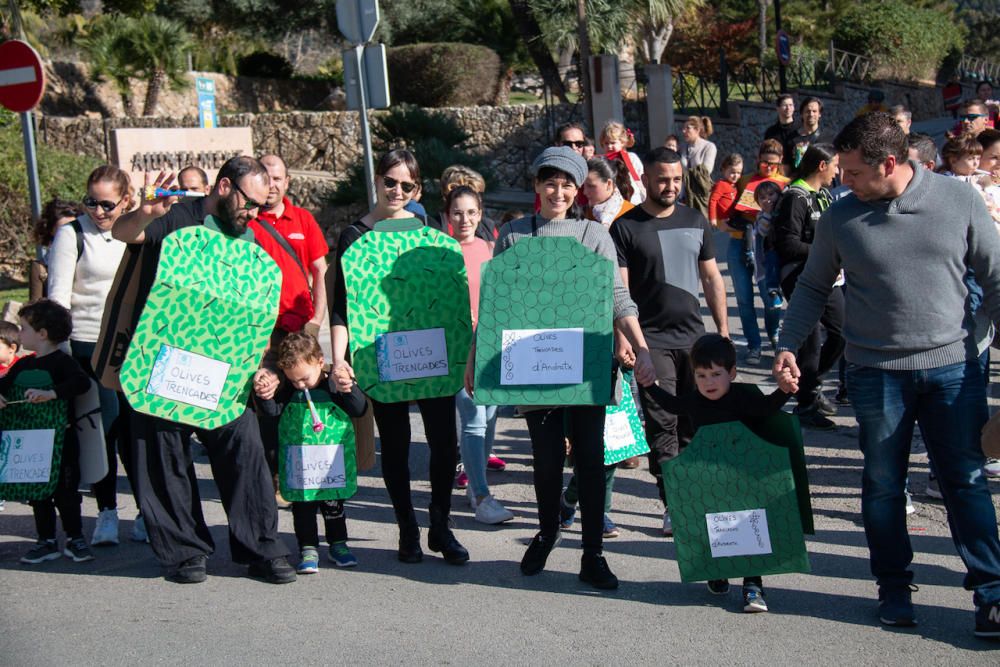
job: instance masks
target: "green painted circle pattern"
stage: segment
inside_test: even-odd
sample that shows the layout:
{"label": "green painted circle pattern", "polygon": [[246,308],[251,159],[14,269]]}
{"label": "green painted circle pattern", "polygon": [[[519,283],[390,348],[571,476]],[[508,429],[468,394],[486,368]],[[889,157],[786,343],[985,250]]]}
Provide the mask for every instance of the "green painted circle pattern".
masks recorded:
{"label": "green painted circle pattern", "polygon": [[[677,561],[684,582],[810,571],[805,545],[800,512],[788,449],[765,441],[738,421],[701,427],[682,454],[662,465],[664,484],[673,525]],[[766,512],[772,554],[712,558],[705,514],[763,508]]]}
{"label": "green painted circle pattern", "polygon": [[[312,418],[303,392],[297,391],[282,413],[279,423],[279,480],[282,496],[289,501],[315,501],[347,499],[355,495],[357,488],[356,444],[354,428],[350,417],[334,403],[326,391],[317,389],[310,392],[313,402],[324,428],[320,433],[314,432]],[[295,445],[310,446],[329,445],[338,444],[343,446],[346,484],[345,488],[319,489],[294,489],[287,485],[288,448]]]}
{"label": "green painted circle pattern", "polygon": [[[462,387],[472,333],[468,280],[460,244],[450,236],[428,227],[404,231],[374,231],[363,235],[345,251],[342,260],[347,302],[349,336],[353,367],[359,384],[363,391],[374,400],[390,403],[453,395]],[[375,340],[384,333],[444,328],[449,374],[441,376],[384,382],[379,379]]]}
{"label": "green painted circle pattern", "polygon": [[[213,429],[233,421],[245,411],[251,388],[251,381],[265,350],[277,316],[281,282],[280,268],[258,244],[235,239],[201,226],[183,228],[168,235],[163,241],[156,276],[121,370],[122,389],[134,409],[145,414],[206,429]],[[223,362],[230,366],[215,409],[185,403],[148,392],[147,388],[157,355],[165,345]]]}
{"label": "green painted circle pattern", "polygon": [[645,433],[631,389],[632,371],[622,372],[621,382],[623,387],[623,396],[619,405],[609,405],[606,409],[606,426],[608,417],[615,414],[623,413],[627,416],[628,422],[634,441],[631,446],[613,450],[605,449],[604,465],[613,465],[632,457],[646,454],[650,451],[645,437]]}
{"label": "green painted circle pattern", "polygon": [[[481,278],[479,319],[477,329],[475,402],[485,405],[606,405],[611,401],[612,378],[614,263],[569,237],[534,237],[522,239],[483,266]],[[502,333],[504,329],[582,328],[584,332],[584,381],[577,385],[501,385]]]}
{"label": "green painted circle pattern", "polygon": [[[16,443],[11,442],[6,433],[10,430],[54,429],[55,433],[51,465],[50,477],[47,483],[14,483],[0,484],[0,499],[16,501],[42,500],[51,497],[57,486],[61,464],[65,434],[68,423],[68,402],[62,398],[40,403],[29,403],[9,405],[0,411],[0,471],[5,467]],[[48,371],[34,370],[21,373],[16,377],[5,399],[9,401],[24,400],[27,388],[51,389],[53,384]]]}

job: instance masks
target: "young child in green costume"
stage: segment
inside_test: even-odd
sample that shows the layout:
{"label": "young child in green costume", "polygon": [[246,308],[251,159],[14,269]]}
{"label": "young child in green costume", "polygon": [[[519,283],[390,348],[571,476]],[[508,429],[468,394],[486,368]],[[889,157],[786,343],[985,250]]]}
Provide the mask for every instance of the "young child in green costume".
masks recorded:
{"label": "young child in green costume", "polygon": [[[346,368],[331,375],[325,371],[323,352],[316,338],[305,331],[288,334],[279,346],[277,364],[286,379],[272,398],[260,400],[262,411],[269,416],[279,417],[296,392],[308,390],[314,398],[326,392],[334,404],[340,408],[351,418],[361,417],[367,409],[366,398]],[[327,540],[330,546],[328,558],[339,567],[355,567],[358,562],[347,546],[347,532],[344,500],[295,501],[291,503],[295,534],[300,548],[301,560],[296,570],[298,574],[318,573],[319,562],[318,549],[319,540],[316,522],[316,514],[318,509],[324,518]]]}
{"label": "young child in green costume", "polygon": [[[90,390],[90,381],[78,363],[58,346],[69,338],[72,328],[72,322],[69,310],[49,299],[41,299],[21,307],[19,314],[21,323],[20,342],[24,348],[34,351],[34,355],[21,358],[0,381],[0,410],[7,407],[7,396],[21,374],[31,371],[44,371],[52,378],[52,389],[29,388],[24,393],[24,400],[34,404],[55,400],[67,401]],[[35,564],[65,556],[76,562],[93,561],[93,555],[83,535],[81,514],[82,498],[78,490],[80,478],[79,447],[75,431],[67,423],[62,425],[64,429],[63,447],[57,485],[52,496],[44,499],[31,501],[38,537],[37,544],[20,559],[22,563]],[[67,537],[65,549],[60,552],[56,536],[56,512],[57,508]]]}
{"label": "young child in green costume", "polygon": [[[663,408],[675,414],[689,416],[696,429],[706,425],[736,421],[740,421],[748,425],[777,413],[797,390],[797,382],[788,371],[780,378],[778,390],[766,396],[744,383],[736,383],[736,352],[732,341],[714,333],[702,335],[694,344],[690,353],[697,391],[683,396],[674,396],[657,385],[644,388]],[[742,589],[744,611],[750,613],[768,611],[760,576],[745,576]],[[728,579],[707,581],[708,589],[714,594],[726,594],[729,590]]]}

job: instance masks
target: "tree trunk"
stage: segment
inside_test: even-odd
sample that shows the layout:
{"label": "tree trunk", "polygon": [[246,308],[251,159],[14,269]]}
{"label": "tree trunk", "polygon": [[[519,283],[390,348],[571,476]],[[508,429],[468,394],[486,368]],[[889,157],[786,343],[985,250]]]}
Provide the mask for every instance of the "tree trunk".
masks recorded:
{"label": "tree trunk", "polygon": [[162,70],[157,69],[147,83],[147,89],[143,112],[143,116],[151,116],[156,114],[156,110],[161,89],[166,80],[166,73]]}
{"label": "tree trunk", "polygon": [[759,56],[760,66],[764,68],[767,48],[767,12],[768,0],[758,0],[759,18]]}
{"label": "tree trunk", "polygon": [[584,101],[585,119],[587,125],[593,133],[597,131],[594,125],[592,90],[590,78],[589,63],[591,53],[587,21],[585,0],[577,0],[577,25],[579,58],[580,94]]}
{"label": "tree trunk", "polygon": [[493,103],[494,106],[506,106],[509,102],[510,95],[514,73],[513,67],[507,67],[505,72],[499,77],[496,90],[494,94]]}
{"label": "tree trunk", "polygon": [[558,69],[549,50],[544,42],[540,26],[533,14],[528,0],[508,0],[518,31],[525,42],[527,48],[544,81],[554,95],[563,103],[569,103],[563,83],[559,76]]}
{"label": "tree trunk", "polygon": [[664,52],[675,27],[672,19],[664,25],[646,25],[641,44],[644,58],[651,64],[661,64]]}

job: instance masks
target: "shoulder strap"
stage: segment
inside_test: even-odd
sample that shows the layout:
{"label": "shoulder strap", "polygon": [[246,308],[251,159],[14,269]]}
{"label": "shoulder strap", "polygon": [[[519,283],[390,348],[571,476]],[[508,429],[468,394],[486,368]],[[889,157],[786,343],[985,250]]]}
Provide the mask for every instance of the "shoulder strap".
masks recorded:
{"label": "shoulder strap", "polygon": [[286,239],[279,233],[275,229],[268,221],[258,218],[260,225],[270,236],[276,240],[279,244],[293,259],[308,282],[308,275],[305,268],[297,254],[294,251]]}
{"label": "shoulder strap", "polygon": [[78,263],[82,256],[84,248],[84,234],[81,222],[80,222],[79,218],[75,218],[70,222],[76,234],[77,260]]}

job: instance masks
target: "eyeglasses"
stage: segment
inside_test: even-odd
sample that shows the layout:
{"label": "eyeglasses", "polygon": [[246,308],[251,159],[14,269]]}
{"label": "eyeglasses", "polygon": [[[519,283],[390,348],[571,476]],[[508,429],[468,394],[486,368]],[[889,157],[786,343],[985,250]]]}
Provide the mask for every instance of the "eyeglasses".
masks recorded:
{"label": "eyeglasses", "polygon": [[394,189],[398,186],[402,189],[403,193],[408,195],[413,193],[418,187],[416,183],[405,181],[400,181],[384,175],[383,180],[384,187],[388,190]]}
{"label": "eyeglasses", "polygon": [[[97,200],[89,195],[82,198],[82,202],[88,209],[95,210],[99,207],[107,213],[109,213],[122,203],[125,197],[125,195],[117,202],[113,202],[106,200]],[[68,213],[67,217],[76,215],[73,213]]]}
{"label": "eyeglasses", "polygon": [[781,162],[779,161],[772,162],[766,161],[760,161],[759,164],[760,167],[765,167],[769,168],[776,167],[780,166]]}
{"label": "eyeglasses", "polygon": [[564,146],[574,148],[582,148],[586,145],[586,141],[563,141],[562,144]]}
{"label": "eyeglasses", "polygon": [[262,207],[262,205],[249,197],[238,185],[235,181],[230,181],[235,189],[245,200],[242,208],[247,211],[257,209]]}
{"label": "eyeglasses", "polygon": [[959,116],[959,121],[972,122],[979,118],[983,118],[987,117],[987,114],[966,114]]}

